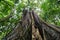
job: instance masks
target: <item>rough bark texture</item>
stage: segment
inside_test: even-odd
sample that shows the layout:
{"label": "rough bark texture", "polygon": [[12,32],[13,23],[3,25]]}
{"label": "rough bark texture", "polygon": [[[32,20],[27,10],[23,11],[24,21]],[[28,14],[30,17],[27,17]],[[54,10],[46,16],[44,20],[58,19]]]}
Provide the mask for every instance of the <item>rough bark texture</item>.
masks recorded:
{"label": "rough bark texture", "polygon": [[24,10],[23,11],[23,15],[22,19],[17,25],[14,29],[15,30],[13,30],[2,39],[5,40],[60,40],[60,27],[59,27],[55,25],[48,24],[40,18],[39,18],[37,14],[36,15],[32,9],[32,11]]}

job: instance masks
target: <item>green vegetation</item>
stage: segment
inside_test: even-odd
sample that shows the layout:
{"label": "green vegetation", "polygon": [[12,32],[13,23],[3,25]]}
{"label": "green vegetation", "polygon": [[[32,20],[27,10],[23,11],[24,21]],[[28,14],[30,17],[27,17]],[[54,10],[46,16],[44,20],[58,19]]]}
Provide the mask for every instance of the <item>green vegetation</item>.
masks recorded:
{"label": "green vegetation", "polygon": [[44,20],[49,23],[54,24],[60,26],[60,2],[57,0],[0,0],[0,40],[7,34],[12,30],[10,29],[13,29],[17,24],[20,19],[21,19],[22,15],[22,10],[25,8],[29,9],[27,8],[31,9],[35,9],[33,10]]}
{"label": "green vegetation", "polygon": [[50,0],[46,0],[42,5],[41,7],[43,11],[42,15],[43,14],[42,16],[45,21],[51,23],[51,24],[55,24],[60,26],[60,4],[58,0],[52,0],[54,1]]}

